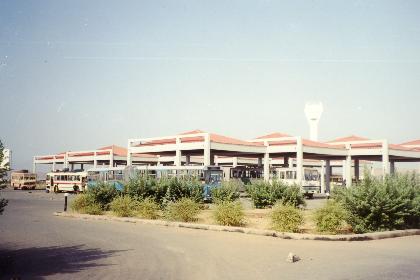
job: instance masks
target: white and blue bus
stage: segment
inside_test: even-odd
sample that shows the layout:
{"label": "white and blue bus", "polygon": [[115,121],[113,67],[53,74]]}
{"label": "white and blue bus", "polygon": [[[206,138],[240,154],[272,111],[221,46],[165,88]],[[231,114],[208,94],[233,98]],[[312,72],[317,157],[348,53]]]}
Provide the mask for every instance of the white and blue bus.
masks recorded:
{"label": "white and blue bus", "polygon": [[131,178],[135,178],[140,175],[145,175],[152,176],[158,179],[165,177],[195,177],[203,183],[205,200],[209,199],[212,188],[220,186],[223,178],[223,171],[218,166],[182,166],[178,167],[174,166],[126,166],[124,167],[114,167],[92,168],[87,171],[87,184],[88,188],[93,188],[101,182],[107,183],[113,185],[118,190],[122,191],[125,183],[129,181]]}

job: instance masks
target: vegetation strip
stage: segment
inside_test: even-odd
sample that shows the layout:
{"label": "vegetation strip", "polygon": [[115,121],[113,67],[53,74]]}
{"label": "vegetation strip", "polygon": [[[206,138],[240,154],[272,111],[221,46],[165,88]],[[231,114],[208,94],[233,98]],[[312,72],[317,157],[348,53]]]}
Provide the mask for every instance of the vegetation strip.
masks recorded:
{"label": "vegetation strip", "polygon": [[159,220],[150,220],[135,218],[126,218],[94,215],[70,213],[58,212],[54,212],[55,217],[56,216],[85,219],[86,220],[107,220],[147,224],[194,229],[217,231],[236,232],[256,235],[277,237],[285,239],[304,240],[338,241],[362,241],[375,240],[416,235],[420,235],[420,229],[414,229],[377,232],[360,234],[336,235],[325,235],[307,234],[293,233],[279,232],[271,230],[265,230],[249,228],[236,227],[213,225],[200,224],[180,222],[175,222]]}

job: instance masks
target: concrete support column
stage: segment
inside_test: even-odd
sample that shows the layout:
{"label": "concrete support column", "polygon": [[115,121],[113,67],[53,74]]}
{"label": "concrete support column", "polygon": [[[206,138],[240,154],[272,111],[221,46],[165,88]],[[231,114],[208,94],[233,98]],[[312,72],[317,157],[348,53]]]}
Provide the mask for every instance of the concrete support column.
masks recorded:
{"label": "concrete support column", "polygon": [[237,167],[238,163],[238,158],[237,157],[233,157],[232,164],[233,167]]}
{"label": "concrete support column", "polygon": [[258,167],[261,168],[263,164],[263,159],[262,158],[258,158]]}
{"label": "concrete support column", "polygon": [[55,171],[56,169],[56,157],[54,156],[53,158],[52,171]]}
{"label": "concrete support column", "polygon": [[267,181],[268,182],[270,178],[270,168],[269,163],[270,165],[269,158],[269,153],[265,153],[264,156],[264,160],[263,164],[264,168],[264,181]]}
{"label": "concrete support column", "polygon": [[97,154],[95,150],[94,155],[94,168],[97,168]]}
{"label": "concrete support column", "polygon": [[296,147],[296,174],[297,184],[301,186],[303,182],[303,149],[302,138],[300,137],[297,138]]}
{"label": "concrete support column", "polygon": [[360,166],[359,159],[354,159],[354,170],[355,178],[356,182],[358,182],[360,177]]}
{"label": "concrete support column", "polygon": [[180,143],[180,138],[177,137],[176,140],[176,154],[174,160],[174,165],[178,167],[182,165],[182,160],[181,156],[182,156],[180,148],[181,141]]}
{"label": "concrete support column", "polygon": [[384,177],[389,174],[390,174],[390,170],[389,153],[389,148],[388,141],[386,140],[384,140],[382,144],[382,159],[383,171],[383,175]]}
{"label": "concrete support column", "polygon": [[174,165],[178,167],[182,165],[181,156],[181,150],[176,150],[176,154],[174,158]]}
{"label": "concrete support column", "polygon": [[133,165],[132,164],[132,156],[130,151],[128,149],[127,154],[127,161],[126,165],[129,166]]}
{"label": "concrete support column", "polygon": [[84,164],[82,162],[80,165],[80,169],[83,170],[84,168]]}
{"label": "concrete support column", "polygon": [[35,173],[36,173],[36,160],[34,156],[33,161],[33,168],[32,172]]}
{"label": "concrete support column", "polygon": [[346,187],[351,187],[352,183],[352,172],[351,174],[352,163],[351,154],[347,155],[345,163],[345,173]]}
{"label": "concrete support column", "polygon": [[70,170],[73,171],[74,169],[74,163],[71,163],[70,166]]}
{"label": "concrete support column", "polygon": [[320,177],[321,183],[321,193],[325,193],[325,161],[321,161],[321,179]]}
{"label": "concrete support column", "polygon": [[390,161],[390,174],[393,175],[395,174],[395,161],[391,160],[393,161]]}
{"label": "concrete support column", "polygon": [[68,168],[68,162],[69,164],[68,159],[68,153],[66,152],[64,156],[64,168]]}
{"label": "concrete support column", "polygon": [[329,159],[325,161],[325,167],[326,171],[325,178],[325,191],[328,193],[330,193],[330,189],[331,173],[332,168],[331,170],[330,160]]}
{"label": "concrete support column", "polygon": [[160,155],[157,155],[157,163],[156,163],[158,167],[161,163],[160,160]]}
{"label": "concrete support column", "polygon": [[131,149],[131,144],[130,140],[128,140],[127,149],[127,161],[126,165],[129,166],[133,165],[132,164],[132,158],[131,151],[130,147]]}
{"label": "concrete support column", "polygon": [[210,143],[210,134],[206,134],[205,136],[204,143],[204,166],[208,166],[211,165],[211,159],[210,150],[211,150]]}
{"label": "concrete support column", "polygon": [[114,153],[113,148],[110,152],[110,161],[109,165],[110,167],[114,167]]}
{"label": "concrete support column", "polygon": [[342,174],[343,182],[346,178],[346,160],[343,160],[342,163]]}
{"label": "concrete support column", "polygon": [[191,156],[189,155],[184,156],[186,157],[186,165],[190,165],[191,161]]}

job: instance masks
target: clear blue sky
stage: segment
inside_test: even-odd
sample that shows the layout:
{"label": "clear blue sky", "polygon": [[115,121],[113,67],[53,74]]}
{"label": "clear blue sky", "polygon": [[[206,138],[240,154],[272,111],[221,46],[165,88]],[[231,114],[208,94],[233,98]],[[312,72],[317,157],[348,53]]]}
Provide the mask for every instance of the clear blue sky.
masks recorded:
{"label": "clear blue sky", "polygon": [[14,153],[15,168],[31,167],[32,156],[71,150],[90,149],[115,143],[126,147],[127,138],[169,135],[195,128],[245,139],[276,131],[308,136],[309,132],[303,111],[305,101],[323,101],[324,111],[320,125],[320,138],[324,140],[355,133],[371,138],[388,138],[395,143],[420,138],[420,1],[155,1],[0,1],[0,83],[1,107],[0,138]]}

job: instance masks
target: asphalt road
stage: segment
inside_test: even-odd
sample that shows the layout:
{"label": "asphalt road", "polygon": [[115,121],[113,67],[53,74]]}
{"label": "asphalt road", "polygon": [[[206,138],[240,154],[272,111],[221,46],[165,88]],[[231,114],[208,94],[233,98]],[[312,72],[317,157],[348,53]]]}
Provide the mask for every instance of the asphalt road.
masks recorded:
{"label": "asphalt road", "polygon": [[[0,219],[0,279],[9,279],[14,276],[18,276],[22,279],[382,279],[420,279],[420,236],[407,237],[374,241],[354,242],[305,241],[285,240],[269,237],[247,235],[238,233],[215,232],[108,221],[89,221],[52,216],[52,212],[62,210],[63,195],[47,194],[40,191],[2,191],[2,196],[9,199],[9,204]],[[300,256],[301,261],[292,264],[284,261],[290,251]]]}

